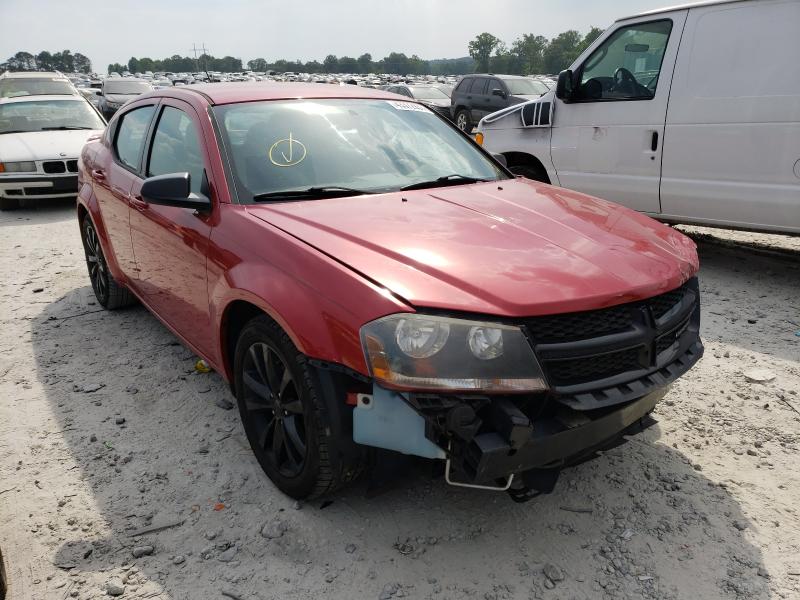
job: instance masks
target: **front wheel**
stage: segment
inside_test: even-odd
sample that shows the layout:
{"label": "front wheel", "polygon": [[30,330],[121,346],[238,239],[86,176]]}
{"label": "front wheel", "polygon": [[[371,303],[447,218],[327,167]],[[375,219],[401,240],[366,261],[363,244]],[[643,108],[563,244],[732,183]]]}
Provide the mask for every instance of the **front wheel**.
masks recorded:
{"label": "front wheel", "polygon": [[455,119],[455,123],[458,128],[462,131],[469,134],[473,130],[473,125],[470,118],[469,113],[466,109],[461,109],[456,112]]}
{"label": "front wheel", "polygon": [[300,499],[316,497],[333,491],[345,480],[331,462],[328,440],[331,431],[322,424],[322,401],[305,358],[296,348],[286,333],[273,321],[264,315],[250,320],[240,335],[235,352],[234,371],[237,402],[245,431],[253,452],[265,473],[280,490],[292,498]]}

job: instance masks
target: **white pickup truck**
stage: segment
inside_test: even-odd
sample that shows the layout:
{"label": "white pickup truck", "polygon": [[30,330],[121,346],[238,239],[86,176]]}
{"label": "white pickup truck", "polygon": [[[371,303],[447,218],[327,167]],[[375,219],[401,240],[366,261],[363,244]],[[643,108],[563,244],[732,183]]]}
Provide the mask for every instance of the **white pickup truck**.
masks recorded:
{"label": "white pickup truck", "polygon": [[612,200],[664,221],[800,234],[800,0],[727,0],[701,3],[649,12],[617,21],[559,76],[557,87],[538,99],[488,115],[478,124],[477,139],[490,152],[503,154],[514,173]]}

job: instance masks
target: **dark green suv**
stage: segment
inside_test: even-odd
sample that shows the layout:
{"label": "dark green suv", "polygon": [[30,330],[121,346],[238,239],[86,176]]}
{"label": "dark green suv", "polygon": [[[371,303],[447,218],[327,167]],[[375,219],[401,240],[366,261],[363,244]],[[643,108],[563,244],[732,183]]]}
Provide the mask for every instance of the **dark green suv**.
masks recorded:
{"label": "dark green suv", "polygon": [[529,77],[509,75],[476,74],[464,76],[455,88],[451,97],[451,112],[453,120],[461,130],[469,133],[482,117],[512,105],[538,98],[550,89],[544,82]]}

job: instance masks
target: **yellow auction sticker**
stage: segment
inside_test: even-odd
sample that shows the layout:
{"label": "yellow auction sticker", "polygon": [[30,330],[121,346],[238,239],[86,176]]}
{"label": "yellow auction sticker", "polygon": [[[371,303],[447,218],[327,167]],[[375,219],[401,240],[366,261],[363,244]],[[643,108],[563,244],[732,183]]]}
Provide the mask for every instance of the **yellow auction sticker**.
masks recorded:
{"label": "yellow auction sticker", "polygon": [[306,146],[301,142],[293,137],[292,131],[288,137],[278,140],[269,148],[268,155],[270,160],[275,166],[282,167],[289,167],[294,166],[300,163],[306,158],[307,152]]}

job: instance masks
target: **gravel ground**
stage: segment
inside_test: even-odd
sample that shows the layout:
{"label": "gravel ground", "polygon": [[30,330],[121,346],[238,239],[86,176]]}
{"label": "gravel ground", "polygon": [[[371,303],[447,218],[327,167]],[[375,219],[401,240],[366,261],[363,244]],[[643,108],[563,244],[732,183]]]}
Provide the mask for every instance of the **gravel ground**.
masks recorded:
{"label": "gravel ground", "polygon": [[13,600],[82,598],[235,599],[473,598],[483,600],[527,598],[736,598],[800,598],[800,473],[797,468],[800,412],[800,238],[690,229],[700,244],[705,358],[674,386],[654,414],[658,424],[595,460],[564,472],[555,492],[518,506],[504,494],[457,489],[417,472],[395,490],[367,500],[363,482],[323,503],[297,504],[275,491],[250,453],[229,390],[218,375],[194,372],[195,357],[142,307],[111,313],[100,310],[88,284],[73,208],[64,204],[0,214],[0,257],[5,271],[0,290],[0,549],[6,559]]}

